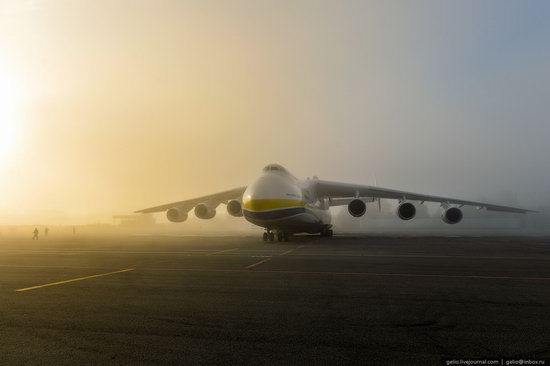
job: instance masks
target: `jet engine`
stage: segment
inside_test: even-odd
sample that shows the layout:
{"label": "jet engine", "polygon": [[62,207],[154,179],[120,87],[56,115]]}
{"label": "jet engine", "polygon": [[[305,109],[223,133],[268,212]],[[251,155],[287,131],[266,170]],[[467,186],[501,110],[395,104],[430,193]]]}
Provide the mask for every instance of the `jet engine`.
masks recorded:
{"label": "jet engine", "polygon": [[240,201],[236,200],[232,200],[227,203],[227,211],[229,215],[236,217],[241,217],[243,216],[242,205]]}
{"label": "jet engine", "polygon": [[202,204],[199,204],[195,207],[194,212],[196,216],[197,217],[201,219],[211,219],[216,216],[216,212],[215,208],[211,208],[211,207],[204,203],[200,203]]}
{"label": "jet engine", "polygon": [[365,202],[359,199],[353,199],[348,205],[348,211],[352,217],[359,217],[363,216],[366,212],[367,208]]}
{"label": "jet engine", "polygon": [[450,224],[455,224],[459,223],[462,219],[463,218],[463,214],[461,210],[459,208],[455,207],[451,207],[447,208],[443,208],[442,215],[442,219],[445,223]]}
{"label": "jet engine", "polygon": [[416,213],[416,208],[413,203],[408,202],[404,202],[400,204],[399,205],[397,211],[398,217],[403,220],[409,220],[415,217]]}
{"label": "jet engine", "polygon": [[172,222],[179,223],[186,221],[188,217],[188,213],[176,207],[174,208],[170,208],[166,213],[167,219]]}

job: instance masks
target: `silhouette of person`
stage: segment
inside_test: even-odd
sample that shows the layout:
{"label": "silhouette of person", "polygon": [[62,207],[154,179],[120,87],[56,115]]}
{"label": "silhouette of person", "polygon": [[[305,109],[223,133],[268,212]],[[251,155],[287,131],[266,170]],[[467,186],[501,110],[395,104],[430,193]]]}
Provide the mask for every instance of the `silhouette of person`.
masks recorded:
{"label": "silhouette of person", "polygon": [[76,234],[76,227],[73,226],[73,235]]}
{"label": "silhouette of person", "polygon": [[47,237],[49,233],[49,228],[45,228],[45,236]]}
{"label": "silhouette of person", "polygon": [[33,234],[32,240],[38,240],[38,236],[39,232],[37,228],[35,228],[33,232],[34,236]]}

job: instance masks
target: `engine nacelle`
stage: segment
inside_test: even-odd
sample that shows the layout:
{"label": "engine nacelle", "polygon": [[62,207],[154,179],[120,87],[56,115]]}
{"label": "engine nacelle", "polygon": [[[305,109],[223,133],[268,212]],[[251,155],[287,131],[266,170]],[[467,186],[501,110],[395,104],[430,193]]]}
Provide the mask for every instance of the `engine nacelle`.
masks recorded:
{"label": "engine nacelle", "polygon": [[213,208],[204,203],[200,203],[202,204],[199,204],[195,207],[194,212],[196,216],[197,217],[201,219],[212,219],[216,214],[216,210]]}
{"label": "engine nacelle", "polygon": [[174,208],[170,208],[166,213],[167,219],[172,222],[179,223],[186,221],[188,217],[188,213],[176,207]]}
{"label": "engine nacelle", "polygon": [[241,217],[243,216],[242,205],[240,201],[236,200],[232,200],[227,203],[227,211],[229,215],[236,217]]}
{"label": "engine nacelle", "polygon": [[400,204],[399,205],[397,209],[397,214],[400,219],[405,220],[410,220],[415,217],[416,213],[416,208],[413,203],[408,202],[404,202]]}
{"label": "engine nacelle", "polygon": [[352,217],[359,217],[363,216],[366,212],[367,208],[365,202],[359,199],[353,199],[348,205],[348,211]]}
{"label": "engine nacelle", "polygon": [[463,214],[461,210],[459,208],[455,207],[452,207],[448,208],[444,208],[442,212],[442,219],[445,223],[450,224],[455,224],[459,223],[462,219],[463,218]]}

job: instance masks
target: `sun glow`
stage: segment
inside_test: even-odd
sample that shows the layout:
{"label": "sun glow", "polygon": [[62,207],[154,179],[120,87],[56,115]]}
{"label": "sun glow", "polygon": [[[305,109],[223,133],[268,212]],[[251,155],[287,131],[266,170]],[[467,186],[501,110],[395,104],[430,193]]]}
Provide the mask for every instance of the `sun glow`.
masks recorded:
{"label": "sun glow", "polygon": [[11,78],[4,75],[0,74],[0,163],[12,162],[15,157],[18,144],[18,132],[21,123],[20,116],[20,112],[22,92],[21,88],[14,78]]}

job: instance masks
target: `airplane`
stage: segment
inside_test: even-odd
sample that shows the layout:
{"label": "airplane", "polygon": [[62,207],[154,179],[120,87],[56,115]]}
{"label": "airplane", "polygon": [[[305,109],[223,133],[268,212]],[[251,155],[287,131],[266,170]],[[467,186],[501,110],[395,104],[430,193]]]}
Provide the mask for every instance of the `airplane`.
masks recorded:
{"label": "airplane", "polygon": [[479,209],[494,211],[517,213],[538,212],[533,210],[451,198],[414,193],[373,186],[344,183],[320,180],[316,177],[300,181],[280,164],[270,164],[263,168],[261,175],[249,185],[222,192],[136,211],[136,213],[150,213],[166,211],[167,220],[177,223],[185,222],[192,208],[199,219],[213,219],[216,215],[216,209],[221,203],[225,204],[228,214],[235,217],[243,217],[251,223],[264,228],[263,238],[264,242],[273,242],[276,237],[279,242],[289,240],[290,235],[300,233],[319,234],[324,237],[333,236],[330,207],[347,205],[348,211],[351,216],[358,218],[366,214],[368,202],[377,202],[380,210],[380,199],[398,199],[397,216],[403,220],[412,220],[416,213],[415,203],[436,202],[441,205],[441,219],[448,224],[458,224],[463,218],[461,207],[466,206],[475,206]]}

